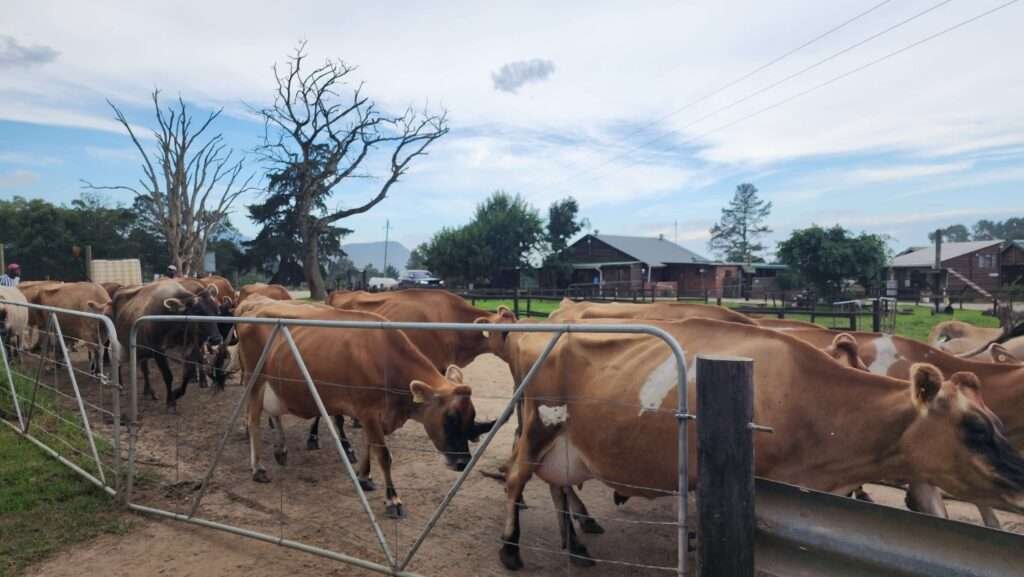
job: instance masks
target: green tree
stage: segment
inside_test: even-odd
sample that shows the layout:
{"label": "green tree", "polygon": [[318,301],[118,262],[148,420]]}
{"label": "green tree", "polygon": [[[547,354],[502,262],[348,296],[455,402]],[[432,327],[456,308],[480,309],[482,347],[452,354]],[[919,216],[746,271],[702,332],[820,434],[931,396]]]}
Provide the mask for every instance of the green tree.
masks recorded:
{"label": "green tree", "polygon": [[856,235],[837,225],[827,229],[814,224],[809,228],[794,231],[788,239],[779,243],[777,250],[778,259],[788,266],[804,286],[811,285],[819,295],[832,296],[840,294],[846,281],[855,281],[867,288],[880,281],[882,272],[888,261],[889,251],[884,238],[878,235],[863,233]]}
{"label": "green tree", "polygon": [[393,265],[389,264],[386,268],[384,272],[384,276],[397,280],[399,276],[399,272]]}
{"label": "green tree", "polygon": [[[306,280],[303,238],[300,223],[304,217],[298,203],[296,189],[302,185],[302,174],[311,168],[297,162],[284,165],[278,170],[269,173],[267,191],[262,201],[248,206],[250,219],[262,227],[255,239],[244,243],[247,250],[244,267],[249,270],[258,270],[271,277],[272,282],[295,286]],[[318,226],[319,234],[317,254],[322,275],[332,259],[342,254],[341,239],[352,230],[328,224]],[[320,164],[328,162],[327,149],[319,146],[310,156],[309,164]],[[327,194],[318,194],[311,200],[314,211],[326,211]]]}
{"label": "green tree", "polygon": [[973,240],[1015,240],[1024,239],[1024,218],[1013,217],[1003,221],[993,221],[985,219],[979,220],[973,227]]}
{"label": "green tree", "polygon": [[545,240],[547,247],[547,253],[544,258],[543,267],[543,273],[546,278],[545,282],[555,287],[564,286],[570,282],[572,274],[572,268],[568,261],[568,256],[565,251],[571,239],[587,226],[587,220],[578,218],[579,208],[577,201],[571,196],[551,204],[548,210],[548,217],[545,227]]}
{"label": "green tree", "polygon": [[406,270],[415,270],[424,269],[426,266],[424,252],[426,249],[427,243],[422,243],[412,250],[406,264]]}
{"label": "green tree", "polygon": [[[961,224],[957,224],[942,229],[943,241],[946,242],[965,242],[970,240],[970,233],[966,226]],[[935,243],[935,232],[928,233],[928,238],[931,243]]]}
{"label": "green tree", "polygon": [[495,282],[502,272],[530,266],[530,259],[543,241],[543,230],[542,221],[536,209],[531,206],[520,196],[497,190],[477,207],[472,221],[464,227],[442,229],[423,248],[424,261],[431,271],[450,281],[490,283]]}
{"label": "green tree", "polygon": [[729,205],[721,210],[721,218],[710,230],[709,248],[722,255],[726,261],[747,263],[764,261],[757,253],[763,252],[765,248],[757,239],[772,230],[762,223],[771,212],[772,202],[760,199],[757,194],[759,190],[751,183],[742,183],[736,187],[734,196]]}

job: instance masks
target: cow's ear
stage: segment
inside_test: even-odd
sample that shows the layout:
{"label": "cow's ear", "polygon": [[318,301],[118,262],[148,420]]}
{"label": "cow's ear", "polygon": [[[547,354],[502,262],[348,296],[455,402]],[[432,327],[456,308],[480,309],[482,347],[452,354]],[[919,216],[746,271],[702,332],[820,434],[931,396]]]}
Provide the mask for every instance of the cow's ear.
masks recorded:
{"label": "cow's ear", "polygon": [[942,385],[943,376],[940,370],[935,366],[925,363],[915,363],[910,370],[910,377],[912,389],[912,397],[915,405],[919,408],[927,408],[931,402],[935,399],[941,389]]}
{"label": "cow's ear", "polygon": [[104,304],[95,301],[87,301],[86,305],[90,313],[91,312],[101,312],[104,308]]}
{"label": "cow's ear", "polygon": [[[474,320],[474,324],[490,324],[489,318],[485,317],[479,317]],[[490,338],[490,331],[484,330],[481,335],[486,339]]]}
{"label": "cow's ear", "polygon": [[1021,364],[1021,360],[1015,356],[1007,349],[1002,344],[994,343],[988,348],[993,362],[1001,364]]}
{"label": "cow's ear", "polygon": [[950,377],[950,381],[959,388],[967,388],[975,391],[980,392],[981,388],[981,383],[978,377],[973,372],[961,371],[954,374]]}
{"label": "cow's ear", "polygon": [[206,294],[215,299],[219,296],[219,290],[216,284],[209,284],[205,289]]}
{"label": "cow's ear", "polygon": [[233,299],[229,296],[224,296],[221,301],[223,306],[231,308],[235,304]]}
{"label": "cow's ear", "polygon": [[173,313],[178,313],[182,312],[186,309],[186,305],[181,299],[175,298],[168,298],[163,301],[163,305],[166,310]]}
{"label": "cow's ear", "polygon": [[469,440],[472,442],[478,442],[480,436],[489,432],[495,425],[496,421],[492,420],[493,421],[479,421],[473,423],[469,436]]}
{"label": "cow's ear", "polygon": [[500,305],[497,310],[497,313],[499,318],[499,322],[505,323],[506,322],[510,322],[514,323],[517,319],[513,311],[504,305]]}
{"label": "cow's ear", "polygon": [[831,356],[843,365],[862,370],[867,370],[867,368],[859,356],[858,344],[855,338],[851,335],[847,333],[841,333],[835,337],[830,347],[825,351]]}
{"label": "cow's ear", "polygon": [[435,394],[434,390],[424,382],[419,380],[413,380],[409,385],[413,398],[413,402],[419,404],[425,403],[434,398]]}
{"label": "cow's ear", "polygon": [[447,367],[445,374],[446,379],[454,383],[460,384],[464,382],[464,378],[463,373],[459,367],[453,364],[452,364]]}

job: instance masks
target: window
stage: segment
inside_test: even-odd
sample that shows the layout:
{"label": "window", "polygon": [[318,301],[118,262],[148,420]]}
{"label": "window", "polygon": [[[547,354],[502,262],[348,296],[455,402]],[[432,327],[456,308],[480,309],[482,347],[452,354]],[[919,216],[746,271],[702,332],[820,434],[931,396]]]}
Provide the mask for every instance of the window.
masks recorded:
{"label": "window", "polygon": [[986,269],[995,268],[995,254],[977,254],[977,267],[980,269]]}

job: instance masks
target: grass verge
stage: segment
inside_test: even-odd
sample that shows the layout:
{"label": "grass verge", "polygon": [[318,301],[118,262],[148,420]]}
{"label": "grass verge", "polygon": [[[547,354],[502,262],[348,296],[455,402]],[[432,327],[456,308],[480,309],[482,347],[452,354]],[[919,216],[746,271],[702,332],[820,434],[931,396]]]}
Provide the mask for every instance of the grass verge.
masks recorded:
{"label": "grass verge", "polygon": [[[105,533],[124,533],[128,527],[128,518],[119,512],[113,500],[105,493],[4,425],[0,423],[0,577],[14,577],[21,574],[30,565],[66,547]],[[88,451],[88,441],[76,422],[75,414],[62,406],[59,400],[39,390],[31,431],[39,439],[70,460],[95,474],[96,462],[79,454]],[[0,410],[6,419],[16,422],[6,375],[0,374]],[[31,382],[16,375],[15,384],[24,411],[31,394]],[[109,457],[111,449],[109,441],[97,436],[97,450]]]}

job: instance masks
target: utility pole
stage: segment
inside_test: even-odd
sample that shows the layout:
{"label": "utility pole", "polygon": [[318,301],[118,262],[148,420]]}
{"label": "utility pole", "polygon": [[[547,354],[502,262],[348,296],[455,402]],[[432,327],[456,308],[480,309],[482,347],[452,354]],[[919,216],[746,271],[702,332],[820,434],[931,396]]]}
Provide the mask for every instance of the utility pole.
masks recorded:
{"label": "utility pole", "polygon": [[385,232],[384,258],[384,269],[383,271],[386,277],[388,265],[388,252],[389,236],[390,226],[389,219],[386,219]]}

